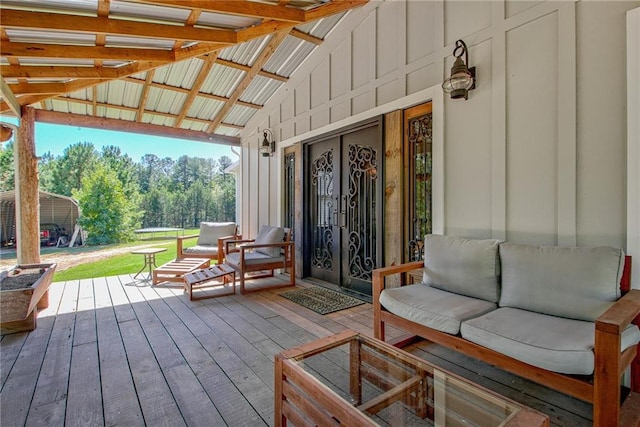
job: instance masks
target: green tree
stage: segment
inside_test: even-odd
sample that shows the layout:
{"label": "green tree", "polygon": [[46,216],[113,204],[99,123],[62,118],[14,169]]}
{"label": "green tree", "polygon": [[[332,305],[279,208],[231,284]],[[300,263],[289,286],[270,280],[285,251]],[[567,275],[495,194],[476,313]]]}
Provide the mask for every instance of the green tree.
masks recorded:
{"label": "green tree", "polygon": [[54,170],[56,169],[56,165],[57,161],[51,152],[47,152],[41,156],[38,162],[38,166],[39,184],[41,190],[53,192],[54,180]]}
{"label": "green tree", "polygon": [[80,190],[75,190],[73,196],[78,200],[81,210],[80,224],[88,233],[87,244],[108,244],[133,240],[133,231],[138,225],[141,214],[137,207],[126,198],[124,189],[115,172],[104,165],[99,164],[83,178]]}
{"label": "green tree", "polygon": [[15,183],[14,176],[15,172],[14,163],[14,156],[13,141],[10,141],[4,145],[0,145],[0,191],[6,191],[15,189]]}
{"label": "green tree", "polygon": [[79,142],[68,147],[64,150],[62,156],[57,159],[53,174],[52,186],[51,190],[55,193],[70,196],[74,190],[79,190],[82,186],[82,180],[88,173],[94,169],[98,159],[98,154],[91,142]]}

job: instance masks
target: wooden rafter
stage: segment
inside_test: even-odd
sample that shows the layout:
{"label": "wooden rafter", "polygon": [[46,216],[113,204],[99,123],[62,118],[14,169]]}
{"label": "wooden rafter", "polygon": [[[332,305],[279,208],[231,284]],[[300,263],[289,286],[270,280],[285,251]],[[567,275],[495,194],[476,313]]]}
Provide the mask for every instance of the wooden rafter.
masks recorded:
{"label": "wooden rafter", "polygon": [[194,101],[199,93],[200,89],[209,75],[209,73],[215,64],[217,57],[217,53],[211,53],[204,62],[201,69],[186,98],[182,106],[181,111],[174,124],[174,127],[180,127]]}
{"label": "wooden rafter", "polygon": [[258,19],[271,19],[292,22],[296,25],[305,22],[306,18],[303,10],[287,7],[284,5],[272,5],[250,1],[242,0],[230,0],[226,1],[222,0],[211,1],[193,0],[136,0],[137,2],[169,6],[188,8],[200,8],[204,11],[249,17],[254,17]]}
{"label": "wooden rafter", "polygon": [[75,114],[41,110],[36,110],[36,121],[44,123],[49,123],[120,131],[130,133],[138,133],[165,137],[169,137],[234,146],[240,146],[239,138],[219,135],[213,135],[203,132],[195,131],[184,129],[177,129],[164,126],[145,123],[139,123],[107,118],[95,117]]}
{"label": "wooden rafter", "polygon": [[147,73],[139,103],[139,106],[136,113],[136,122],[141,122],[144,112],[150,88],[153,81],[153,78],[155,74],[155,70],[151,70],[147,72]]}
{"label": "wooden rafter", "polygon": [[234,90],[232,94],[229,98],[229,102],[227,102],[213,120],[206,132],[213,133],[217,129],[233,106],[234,103],[239,99],[242,94],[251,83],[253,79],[259,72],[278,47],[284,40],[290,31],[290,28],[276,33],[272,36],[269,42],[254,62],[250,70],[245,75]]}
{"label": "wooden rafter", "polygon": [[[173,132],[182,133],[181,125],[186,120],[209,125],[203,134],[212,133],[220,126],[242,129],[240,125],[222,122],[234,105],[258,109],[263,106],[239,100],[257,74],[284,83],[289,78],[261,69],[287,34],[318,46],[322,39],[296,29],[296,25],[312,21],[365,4],[369,0],[333,0],[316,3],[314,8],[305,10],[286,0],[267,2],[248,0],[122,0],[181,10],[182,22],[175,22],[166,17],[114,16],[111,0],[95,0],[95,15],[76,14],[60,9],[32,9],[16,3],[0,4],[0,53],[5,62],[0,68],[3,78],[3,95],[0,112],[20,110],[23,106],[39,103],[43,111],[52,106],[44,100],[57,99],[73,103],[83,103],[91,108],[86,111],[95,117],[103,107],[135,112],[134,122],[142,126],[145,113],[173,118]],[[143,85],[136,108],[98,102],[99,85],[114,80]],[[244,74],[229,97],[199,92],[214,70],[214,64],[241,70]],[[197,75],[188,77],[189,85],[168,84],[154,78],[159,68],[191,58],[200,58],[205,62]],[[269,35],[271,39],[251,66],[218,58],[218,54],[226,47]],[[179,114],[161,113],[145,109],[151,88],[180,92],[187,95]],[[189,117],[188,113],[195,100],[200,98],[224,103],[218,115],[210,120]],[[244,28],[211,28],[202,19],[203,13],[214,13],[220,16],[233,15],[247,19],[233,19],[228,22],[244,22]],[[91,34],[93,39],[88,46],[84,35],[76,45],[66,34]],[[61,95],[89,89],[87,99],[66,98]],[[48,34],[45,38],[36,37],[37,44],[29,42],[29,32]],[[169,48],[159,48],[151,39],[170,40]],[[142,48],[132,48],[121,38],[128,39]],[[46,116],[39,116],[58,121],[60,116]],[[91,61],[92,66],[76,65]],[[149,6],[150,16],[157,9]],[[114,67],[107,61],[121,64]],[[57,33],[62,43],[56,43]],[[195,138],[202,141],[202,134]]]}
{"label": "wooden rafter", "polygon": [[12,113],[19,117],[21,116],[21,108],[20,104],[15,96],[7,84],[2,76],[0,74],[0,92],[4,101],[8,106]]}
{"label": "wooden rafter", "polygon": [[6,28],[27,28],[37,30],[54,30],[80,33],[101,34],[107,34],[134,37],[209,42],[213,43],[234,44],[239,42],[235,31],[209,28],[186,27],[182,25],[174,25],[132,21],[102,17],[95,17],[43,12],[34,12],[18,10],[3,9],[0,19],[0,25]]}

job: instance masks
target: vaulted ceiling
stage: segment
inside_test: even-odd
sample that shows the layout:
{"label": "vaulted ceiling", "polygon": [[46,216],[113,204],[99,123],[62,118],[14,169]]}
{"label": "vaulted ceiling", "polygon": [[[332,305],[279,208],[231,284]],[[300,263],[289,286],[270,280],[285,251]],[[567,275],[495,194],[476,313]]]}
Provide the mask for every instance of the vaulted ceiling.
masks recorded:
{"label": "vaulted ceiling", "polygon": [[1,115],[21,115],[22,106],[34,106],[37,121],[135,132],[233,145],[239,144],[239,136],[246,123],[288,79],[330,32],[348,10],[365,4],[367,0],[2,0],[0,4],[0,80],[2,96]]}

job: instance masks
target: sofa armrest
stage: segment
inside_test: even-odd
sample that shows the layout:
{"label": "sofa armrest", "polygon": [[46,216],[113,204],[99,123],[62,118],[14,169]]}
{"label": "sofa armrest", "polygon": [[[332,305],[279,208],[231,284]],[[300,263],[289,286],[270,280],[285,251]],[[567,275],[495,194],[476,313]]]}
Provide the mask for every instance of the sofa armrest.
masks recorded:
{"label": "sofa armrest", "polygon": [[412,262],[374,269],[372,273],[373,295],[374,304],[380,294],[385,287],[384,277],[395,274],[406,273],[410,271],[424,267],[424,261],[414,261]]}
{"label": "sofa armrest", "polygon": [[[406,273],[413,270],[424,267],[424,261],[416,261],[412,262],[375,269],[372,271],[372,296],[374,320],[374,337],[383,341],[385,340],[385,329],[383,319],[382,321],[381,306],[379,300],[380,295],[385,287],[385,277],[390,275]],[[405,283],[405,281],[401,281],[401,285]]]}
{"label": "sofa armrest", "polygon": [[[619,425],[619,414],[618,407],[620,403],[620,377],[629,366],[637,362],[637,356],[638,346],[629,347],[621,353],[621,336],[626,327],[633,321],[640,312],[640,290],[632,289],[612,306],[596,320],[595,337],[594,395],[593,399],[594,411],[594,425]],[[632,378],[631,388],[637,387]]]}

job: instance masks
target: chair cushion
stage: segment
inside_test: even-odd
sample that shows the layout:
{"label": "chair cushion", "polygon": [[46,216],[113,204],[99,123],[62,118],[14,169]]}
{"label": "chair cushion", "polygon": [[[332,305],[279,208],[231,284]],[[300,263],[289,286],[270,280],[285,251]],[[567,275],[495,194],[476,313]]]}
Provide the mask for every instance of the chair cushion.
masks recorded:
{"label": "chair cushion", "polygon": [[236,233],[236,224],[233,222],[220,223],[212,222],[200,222],[200,233],[197,241],[197,245],[218,245],[218,239],[223,237],[232,236]]}
{"label": "chair cushion", "polygon": [[211,245],[197,245],[183,249],[184,254],[198,255],[207,256],[211,256],[215,257],[218,253],[218,249],[217,244],[215,246]]}
{"label": "chair cushion", "polygon": [[429,235],[425,237],[424,254],[425,264],[423,278],[423,283],[436,288],[460,294],[493,302],[497,302],[499,298],[499,287],[500,265],[498,257],[499,240],[474,240],[456,237],[437,235]]}
{"label": "chair cushion", "polygon": [[513,307],[577,320],[594,321],[620,297],[619,285],[624,264],[624,252],[620,249],[609,247],[564,247],[523,245],[504,242],[500,247],[500,254],[502,274],[502,287],[499,305],[503,307]]}
{"label": "chair cushion", "polygon": [[[246,265],[254,265],[267,263],[272,262],[281,262],[284,264],[285,260],[285,256],[272,257],[263,253],[255,251],[254,252],[246,251],[244,260]],[[225,262],[236,269],[240,269],[240,252],[233,252],[226,255]]]}
{"label": "chair cushion", "polygon": [[[285,235],[284,228],[280,227],[272,227],[267,225],[263,225],[255,239],[254,244],[265,244],[282,243],[284,239]],[[273,247],[271,248],[256,248],[255,251],[266,255],[272,257],[277,257],[281,255],[281,247]]]}
{"label": "chair cushion", "polygon": [[464,320],[484,314],[497,308],[496,304],[485,300],[473,298],[444,291],[421,284],[415,284],[401,287],[386,289],[381,293],[379,301],[384,308],[394,314],[433,329],[451,334],[458,334],[460,330],[460,323]]}
{"label": "chair cushion", "polygon": [[[464,321],[461,327],[461,333],[463,338],[521,361],[544,369],[566,374],[593,375],[594,368],[595,323],[558,317],[512,308],[500,308],[482,316]],[[640,331],[636,325],[630,325],[622,334],[621,351],[640,342]]]}

